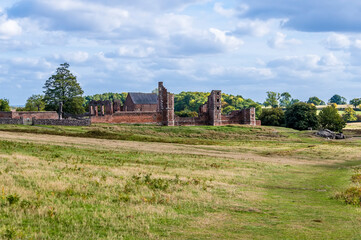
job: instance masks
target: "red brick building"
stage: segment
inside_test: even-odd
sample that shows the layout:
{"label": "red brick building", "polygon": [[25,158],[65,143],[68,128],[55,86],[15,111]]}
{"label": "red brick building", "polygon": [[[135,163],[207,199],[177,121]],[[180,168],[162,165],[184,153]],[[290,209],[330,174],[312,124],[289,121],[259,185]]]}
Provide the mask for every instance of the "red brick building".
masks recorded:
{"label": "red brick building", "polygon": [[129,93],[128,93],[127,97],[124,103],[123,110],[126,111],[131,111],[150,112],[157,112],[158,98],[157,94],[149,93],[137,93],[131,92]]}

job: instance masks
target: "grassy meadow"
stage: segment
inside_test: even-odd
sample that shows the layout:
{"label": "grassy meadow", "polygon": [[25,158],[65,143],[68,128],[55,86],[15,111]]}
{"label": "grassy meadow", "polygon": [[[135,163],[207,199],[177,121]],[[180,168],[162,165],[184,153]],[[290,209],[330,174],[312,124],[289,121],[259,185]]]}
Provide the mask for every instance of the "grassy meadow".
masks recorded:
{"label": "grassy meadow", "polygon": [[285,128],[237,126],[165,127],[141,125],[119,125],[98,124],[88,127],[26,126],[0,125],[0,239],[361,239],[361,210],[360,206],[361,186],[361,124],[350,124],[345,130],[345,134],[353,138],[337,141],[316,138],[310,131],[301,132]]}

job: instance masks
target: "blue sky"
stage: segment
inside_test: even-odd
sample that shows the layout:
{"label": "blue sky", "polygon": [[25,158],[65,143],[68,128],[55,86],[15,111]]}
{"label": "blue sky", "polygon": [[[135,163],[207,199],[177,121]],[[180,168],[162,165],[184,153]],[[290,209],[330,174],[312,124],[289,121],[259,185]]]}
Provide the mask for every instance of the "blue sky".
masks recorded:
{"label": "blue sky", "polygon": [[263,102],[267,91],[290,92],[292,97],[305,100],[312,96],[317,96],[326,101],[336,92],[349,100],[361,95],[361,2],[352,0],[302,0],[230,0],[226,1],[200,0],[101,0],[0,0],[0,98],[9,98],[11,105],[23,105],[29,96],[42,93],[44,84],[61,63],[67,62],[87,95],[106,92],[152,91],[161,80],[171,92],[190,91],[208,91],[215,89]]}

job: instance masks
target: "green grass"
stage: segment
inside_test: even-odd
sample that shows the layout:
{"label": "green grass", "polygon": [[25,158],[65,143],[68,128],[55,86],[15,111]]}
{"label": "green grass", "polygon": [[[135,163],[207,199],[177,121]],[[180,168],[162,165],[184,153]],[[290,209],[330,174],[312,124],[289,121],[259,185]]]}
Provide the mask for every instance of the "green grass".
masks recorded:
{"label": "green grass", "polygon": [[[358,176],[361,164],[360,141],[353,139],[342,141],[328,141],[314,137],[310,132],[301,132],[282,128],[235,126],[213,127],[173,127],[114,125],[101,124],[90,127],[45,127],[0,125],[0,239],[358,239],[361,234],[361,207],[346,204],[348,198],[343,198],[348,189],[359,185]],[[64,138],[64,143],[56,141],[55,137]],[[29,139],[34,136],[37,141]]]}

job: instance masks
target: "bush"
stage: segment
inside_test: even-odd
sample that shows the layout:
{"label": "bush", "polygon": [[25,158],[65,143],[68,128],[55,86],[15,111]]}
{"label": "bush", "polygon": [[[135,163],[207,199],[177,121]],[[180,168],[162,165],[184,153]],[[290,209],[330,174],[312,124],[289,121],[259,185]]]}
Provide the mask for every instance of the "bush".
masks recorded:
{"label": "bush", "polygon": [[193,111],[189,111],[185,110],[186,111],[181,111],[175,112],[175,116],[176,115],[180,117],[198,117],[198,113]]}
{"label": "bush", "polygon": [[342,116],[345,121],[348,122],[356,121],[357,120],[356,113],[354,109],[350,107],[346,107],[348,108],[345,108],[344,112],[345,112],[343,116]]}
{"label": "bush", "polygon": [[337,109],[332,106],[329,106],[325,108],[321,110],[321,111],[319,114],[319,121],[322,128],[332,130],[330,131],[334,131],[341,132],[344,127],[346,126],[346,122],[344,120],[339,114]]}
{"label": "bush", "polygon": [[336,195],[336,198],[344,200],[347,204],[355,205],[360,206],[361,204],[361,187],[356,186],[348,188],[345,192]]}
{"label": "bush", "polygon": [[259,118],[261,119],[262,125],[271,126],[280,126],[284,124],[285,122],[285,116],[284,111],[280,108],[270,108],[268,109],[263,109],[263,110]]}
{"label": "bush", "polygon": [[316,107],[306,103],[300,102],[294,104],[287,108],[286,112],[285,113],[285,122],[287,127],[299,130],[306,130],[309,128],[317,128],[319,124],[318,122],[317,111]]}
{"label": "bush", "polygon": [[357,122],[361,122],[361,115],[356,115],[356,120]]}

